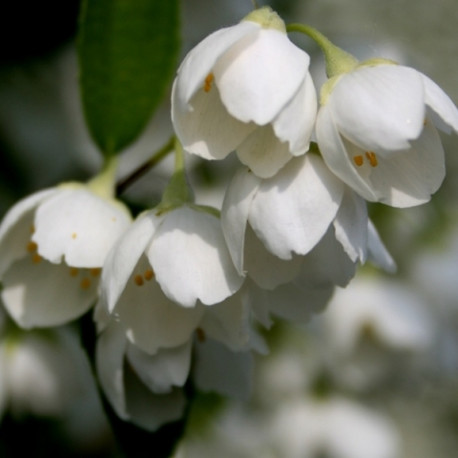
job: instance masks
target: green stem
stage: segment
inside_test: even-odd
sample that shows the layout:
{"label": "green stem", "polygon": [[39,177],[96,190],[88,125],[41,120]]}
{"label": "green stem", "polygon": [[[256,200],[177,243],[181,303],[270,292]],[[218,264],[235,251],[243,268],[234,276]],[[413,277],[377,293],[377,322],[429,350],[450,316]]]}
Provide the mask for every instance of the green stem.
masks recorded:
{"label": "green stem", "polygon": [[307,25],[296,23],[288,24],[286,28],[287,32],[298,32],[306,35],[313,39],[322,50],[325,56],[326,64],[326,71],[328,78],[330,78],[350,71],[358,65],[358,60],[352,55],[333,44],[330,40],[317,30]]}
{"label": "green stem", "polygon": [[119,162],[117,156],[111,156],[113,157],[108,157],[105,161],[102,171],[88,182],[87,185],[90,189],[98,195],[104,198],[110,199],[114,197],[115,193],[115,177]]}
{"label": "green stem", "polygon": [[157,207],[157,212],[162,213],[192,201],[192,194],[186,179],[186,175],[184,155],[184,151],[180,142],[176,138],[175,143],[175,163],[174,172],[164,192],[160,203]]}
{"label": "green stem", "polygon": [[173,135],[164,146],[153,155],[147,162],[143,164],[137,169],[132,173],[121,181],[116,185],[116,193],[121,194],[131,185],[159,163],[171,152],[172,152],[175,146],[175,136]]}

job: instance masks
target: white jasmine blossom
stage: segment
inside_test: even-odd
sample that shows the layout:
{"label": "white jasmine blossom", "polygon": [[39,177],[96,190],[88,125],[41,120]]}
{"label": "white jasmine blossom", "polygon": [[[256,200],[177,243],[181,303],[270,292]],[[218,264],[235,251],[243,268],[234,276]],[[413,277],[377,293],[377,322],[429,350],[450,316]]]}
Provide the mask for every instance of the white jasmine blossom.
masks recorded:
{"label": "white jasmine blossom", "polygon": [[179,69],[172,91],[172,118],[177,135],[186,151],[208,159],[222,159],[235,149],[240,160],[252,169],[255,174],[262,177],[272,176],[293,157],[305,153],[308,149],[317,109],[316,93],[309,71],[309,56],[288,39],[283,21],[270,8],[262,8],[253,12],[237,25],[216,31],[201,42],[187,55]]}
{"label": "white jasmine blossom", "polygon": [[379,201],[395,207],[409,207],[427,202],[443,181],[445,174],[444,154],[437,128],[448,132],[453,131],[458,132],[458,111],[448,96],[431,80],[416,70],[403,66],[378,62],[372,63],[368,62],[360,65],[350,72],[334,77],[322,89],[322,104],[317,117],[316,132],[318,143],[324,159],[331,170],[368,201]]}
{"label": "white jasmine blossom", "polygon": [[169,299],[185,307],[195,307],[197,300],[208,306],[220,302],[237,291],[244,280],[237,274],[224,241],[218,218],[212,214],[188,205],[184,205],[170,211],[158,214],[155,210],[144,212],[118,242],[111,253],[103,273],[104,283],[104,292],[107,296],[108,309],[112,311],[133,273],[141,257],[146,256],[147,266],[145,272],[135,276],[134,280],[143,283],[149,276],[154,278]]}
{"label": "white jasmine blossom", "polygon": [[96,299],[100,271],[110,247],[130,224],[131,218],[127,209],[118,201],[100,196],[84,184],[66,184],[55,188],[38,192],[24,199],[11,208],[0,225],[0,275],[3,286],[2,298],[9,313],[21,327],[50,326],[64,323],[81,315],[93,305]]}

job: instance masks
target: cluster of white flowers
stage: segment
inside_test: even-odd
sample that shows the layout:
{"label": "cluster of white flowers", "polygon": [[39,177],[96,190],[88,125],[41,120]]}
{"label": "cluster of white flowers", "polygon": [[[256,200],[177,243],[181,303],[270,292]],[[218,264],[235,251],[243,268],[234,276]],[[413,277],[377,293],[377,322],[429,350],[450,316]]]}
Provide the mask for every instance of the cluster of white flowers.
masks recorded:
{"label": "cluster of white flowers", "polygon": [[224,395],[247,396],[251,387],[252,351],[267,351],[258,329],[271,326],[273,316],[303,322],[326,305],[336,285],[345,287],[355,274],[357,264],[368,260],[391,272],[395,265],[369,218],[366,201],[381,202],[398,208],[426,203],[444,179],[444,155],[437,128],[458,133],[458,111],[450,99],[430,80],[415,70],[382,60],[356,63],[344,72],[332,75],[321,91],[320,106],[309,70],[310,57],[288,39],[284,23],[271,9],[265,8],[252,12],[237,25],[214,32],[189,52],[179,69],[172,90],[172,119],[177,138],[177,149],[210,160],[223,159],[234,150],[242,164],[228,186],[221,210],[196,205],[188,195],[181,167],[177,169],[160,205],[144,211],[133,222],[128,208],[113,195],[97,178],[87,184],[67,184],[34,194],[18,203],[6,215],[0,227],[0,276],[3,302],[12,318],[23,328],[56,326],[80,317],[96,304],[94,318],[97,328],[96,367],[101,387],[118,416],[151,431],[182,416],[186,405],[185,386],[188,382],[203,390],[215,390]]}

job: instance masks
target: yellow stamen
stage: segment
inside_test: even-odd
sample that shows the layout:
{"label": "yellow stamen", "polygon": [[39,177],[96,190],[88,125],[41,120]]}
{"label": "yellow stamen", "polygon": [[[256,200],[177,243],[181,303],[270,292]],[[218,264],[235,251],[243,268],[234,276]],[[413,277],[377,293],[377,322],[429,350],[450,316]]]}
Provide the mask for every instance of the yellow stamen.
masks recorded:
{"label": "yellow stamen", "polygon": [[91,280],[88,278],[83,278],[80,283],[80,288],[84,290],[88,290],[91,285]]}
{"label": "yellow stamen", "polygon": [[144,284],[143,277],[140,275],[135,275],[134,280],[134,281],[137,286],[142,286]]}
{"label": "yellow stamen", "polygon": [[364,159],[362,155],[356,155],[358,156],[354,156],[353,159],[354,163],[359,167],[363,165],[363,161]]}
{"label": "yellow stamen", "polygon": [[71,269],[70,267],[70,274],[72,277],[76,277],[78,275],[79,271],[79,269],[77,268],[72,267]]}
{"label": "yellow stamen", "polygon": [[365,153],[366,156],[369,161],[369,162],[372,167],[376,167],[378,165],[378,161],[375,153],[371,151],[369,151]]}
{"label": "yellow stamen", "polygon": [[208,93],[211,89],[213,80],[214,80],[214,76],[213,73],[209,73],[205,79],[204,86],[204,91]]}
{"label": "yellow stamen", "polygon": [[36,252],[38,248],[38,246],[35,242],[31,241],[29,241],[26,246],[27,252],[32,253]]}
{"label": "yellow stamen", "polygon": [[153,278],[154,278],[154,274],[153,270],[149,269],[145,271],[143,276],[145,280],[149,281],[150,280]]}
{"label": "yellow stamen", "polygon": [[99,268],[93,268],[91,269],[90,270],[90,274],[94,277],[98,277],[100,275],[101,271],[101,269]]}
{"label": "yellow stamen", "polygon": [[76,239],[77,237],[77,233],[73,232],[75,233],[72,233],[71,237],[73,238],[71,239]]}
{"label": "yellow stamen", "polygon": [[30,232],[32,235],[35,231],[35,227],[33,224],[30,228]]}
{"label": "yellow stamen", "polygon": [[201,343],[204,343],[206,340],[206,336],[204,330],[201,328],[197,328],[196,331],[197,340]]}
{"label": "yellow stamen", "polygon": [[35,253],[32,257],[32,262],[35,264],[37,264],[41,262],[42,261],[42,257],[39,254]]}

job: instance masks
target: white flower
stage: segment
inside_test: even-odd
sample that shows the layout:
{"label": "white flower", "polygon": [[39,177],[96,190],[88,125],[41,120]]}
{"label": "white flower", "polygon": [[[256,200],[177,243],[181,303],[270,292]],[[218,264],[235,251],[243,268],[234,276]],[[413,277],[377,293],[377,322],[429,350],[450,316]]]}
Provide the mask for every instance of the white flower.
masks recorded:
{"label": "white flower", "polygon": [[[185,308],[167,299],[155,281],[151,279],[140,286],[133,275],[126,286],[111,316],[107,313],[108,309],[103,295],[96,309],[96,319],[103,330],[97,341],[96,361],[97,371],[101,385],[110,403],[119,417],[150,430],[155,430],[164,423],[180,418],[186,403],[182,388],[190,375],[192,351],[195,359],[193,374],[194,382],[200,389],[217,391],[225,395],[248,395],[251,385],[251,349],[259,347],[260,341],[251,328],[250,310],[240,294],[235,294],[224,301],[211,307],[198,306],[191,308]],[[137,267],[143,273],[149,264],[143,255]]]}
{"label": "white flower", "polygon": [[172,91],[172,118],[176,133],[185,150],[207,159],[222,159],[235,149],[240,160],[252,169],[255,174],[262,177],[272,176],[293,157],[305,153],[308,149],[317,109],[316,94],[308,69],[310,60],[308,55],[288,40],[283,21],[268,8],[262,8],[252,13],[237,25],[216,31],[201,42],[188,54],[179,69]]}
{"label": "white flower", "polygon": [[324,159],[331,170],[368,201],[379,201],[395,207],[408,207],[426,202],[439,187],[445,175],[444,153],[436,127],[445,131],[458,131],[458,111],[447,95],[431,80],[416,70],[404,66],[389,64],[370,65],[364,63],[351,72],[335,77],[322,92],[324,99],[317,118],[316,131],[318,143]]}
{"label": "white flower", "polygon": [[186,404],[186,400],[181,388],[187,379],[190,362],[190,341],[184,344],[171,349],[164,349],[152,355],[143,351],[128,341],[123,328],[113,321],[104,331],[98,339],[96,350],[96,364],[98,379],[107,398],[116,413],[121,419],[129,421],[147,430],[155,430],[163,424],[181,418]]}
{"label": "white flower", "polygon": [[[169,211],[160,213],[153,210],[143,213],[126,232],[111,251],[103,271],[103,292],[106,296],[109,312],[113,311],[127,285],[135,282],[140,286],[154,277],[155,281],[151,282],[157,289],[161,289],[168,299],[186,308],[195,307],[198,300],[203,304],[210,305],[220,302],[236,292],[244,280],[237,274],[226,246],[218,218],[214,215],[190,205],[184,205]],[[192,310],[181,309],[180,314],[194,314]]]}
{"label": "white flower", "polygon": [[[368,218],[366,205],[364,201],[329,171],[320,157],[311,153],[292,160],[275,176],[267,179],[261,179],[255,176],[247,169],[240,169],[229,185],[222,207],[222,224],[225,237],[236,267],[241,275],[247,271],[261,287],[267,287],[266,282],[261,282],[260,275],[269,276],[270,289],[295,278],[303,261],[297,255],[305,256],[320,242],[331,227],[333,228],[333,238],[337,240],[350,260],[364,263],[368,257],[373,258],[383,267],[390,269],[392,263]],[[327,270],[336,269],[336,263],[331,261]],[[274,257],[262,253],[263,245]],[[256,237],[263,243],[256,243]]]}
{"label": "white flower", "polygon": [[120,202],[98,196],[83,184],[67,184],[33,194],[17,203],[6,215],[0,227],[0,277],[3,285],[2,298],[9,313],[22,328],[58,325],[80,316],[92,306],[96,299],[100,270],[111,246],[130,224],[131,218],[128,211]]}

